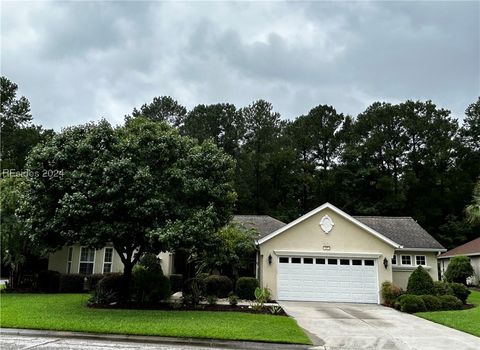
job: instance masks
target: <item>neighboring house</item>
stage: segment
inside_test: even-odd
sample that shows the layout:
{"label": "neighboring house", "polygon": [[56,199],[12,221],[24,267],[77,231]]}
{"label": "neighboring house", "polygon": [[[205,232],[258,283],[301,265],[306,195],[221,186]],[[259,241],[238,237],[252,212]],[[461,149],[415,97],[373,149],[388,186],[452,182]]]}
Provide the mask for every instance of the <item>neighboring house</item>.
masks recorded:
{"label": "neighboring house", "polygon": [[447,269],[450,259],[455,256],[468,256],[475,273],[472,277],[467,280],[467,282],[476,285],[480,285],[480,237],[450,250],[442,254],[438,257],[439,261],[441,276],[443,276]]}
{"label": "neighboring house", "polygon": [[[423,266],[430,274],[434,280],[438,280],[437,255],[447,250],[410,217],[351,216],[331,204],[327,203],[287,224],[268,216],[260,215],[242,215],[234,216],[233,221],[257,230],[259,235],[256,243],[259,247],[256,259],[256,274],[262,286],[270,288],[274,299],[283,300],[345,302],[380,303],[380,286],[383,281],[390,281],[405,289],[410,275],[417,266]],[[49,269],[70,273],[98,273],[123,271],[123,266],[116,251],[110,247],[97,250],[73,246],[51,254],[49,260]],[[174,272],[172,254],[163,253],[159,255],[163,270],[166,275]]]}

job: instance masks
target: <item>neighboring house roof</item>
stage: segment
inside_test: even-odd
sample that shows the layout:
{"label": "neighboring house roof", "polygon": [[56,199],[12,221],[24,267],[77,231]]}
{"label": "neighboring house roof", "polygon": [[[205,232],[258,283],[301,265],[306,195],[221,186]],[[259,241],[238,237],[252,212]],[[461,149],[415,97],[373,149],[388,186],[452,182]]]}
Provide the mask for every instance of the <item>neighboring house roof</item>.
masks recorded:
{"label": "neighboring house roof", "polygon": [[251,228],[256,229],[259,234],[258,238],[262,238],[286,225],[285,223],[272,217],[265,215],[234,215],[233,220],[231,221],[243,224],[246,228],[251,229]]}
{"label": "neighboring house roof", "polygon": [[457,247],[450,250],[438,256],[438,258],[447,258],[460,255],[470,256],[475,255],[480,255],[480,237],[476,239],[475,239]]}
{"label": "neighboring house roof", "polygon": [[411,217],[397,217],[375,216],[354,216],[354,218],[397,243],[401,245],[403,250],[412,249],[424,249],[441,251],[446,249]]}
{"label": "neighboring house roof", "polygon": [[327,208],[333,211],[347,220],[360,227],[383,241],[396,248],[403,248],[402,245],[394,241],[388,237],[361,222],[333,205],[329,203],[326,203],[295,220],[271,233],[266,236],[262,237],[258,240],[258,244],[262,244],[267,241],[288,229],[294,226],[316,214],[321,211]]}

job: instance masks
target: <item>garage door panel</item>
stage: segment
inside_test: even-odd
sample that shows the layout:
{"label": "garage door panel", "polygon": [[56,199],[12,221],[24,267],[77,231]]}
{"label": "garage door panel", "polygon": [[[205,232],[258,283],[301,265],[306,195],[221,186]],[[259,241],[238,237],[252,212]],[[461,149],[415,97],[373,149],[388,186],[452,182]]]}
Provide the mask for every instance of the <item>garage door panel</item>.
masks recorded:
{"label": "garage door panel", "polygon": [[377,265],[375,261],[374,266],[358,265],[352,265],[350,259],[348,265],[332,264],[328,264],[328,258],[325,258],[326,264],[304,264],[302,258],[302,263],[298,264],[286,263],[280,263],[278,266],[277,277],[278,300],[287,300],[323,301],[340,302],[353,302],[374,303],[378,303],[378,296]]}

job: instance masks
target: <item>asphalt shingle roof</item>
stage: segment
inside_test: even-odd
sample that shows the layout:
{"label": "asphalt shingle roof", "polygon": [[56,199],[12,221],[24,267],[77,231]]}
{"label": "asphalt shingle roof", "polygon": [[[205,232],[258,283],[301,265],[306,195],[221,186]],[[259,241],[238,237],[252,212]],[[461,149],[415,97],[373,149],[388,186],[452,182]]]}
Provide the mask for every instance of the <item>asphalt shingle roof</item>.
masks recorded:
{"label": "asphalt shingle roof", "polygon": [[259,234],[258,238],[262,238],[267,235],[273,232],[286,225],[285,223],[274,218],[266,215],[234,215],[233,220],[231,221],[243,224],[247,229],[253,228],[257,230]]}
{"label": "asphalt shingle roof", "polygon": [[476,239],[475,239],[457,247],[450,250],[440,255],[439,258],[445,258],[458,255],[476,255],[480,254],[480,237]]}
{"label": "asphalt shingle roof", "polygon": [[411,217],[395,217],[373,216],[352,216],[356,219],[381,234],[406,248],[410,248],[445,249],[442,245],[425,230]]}

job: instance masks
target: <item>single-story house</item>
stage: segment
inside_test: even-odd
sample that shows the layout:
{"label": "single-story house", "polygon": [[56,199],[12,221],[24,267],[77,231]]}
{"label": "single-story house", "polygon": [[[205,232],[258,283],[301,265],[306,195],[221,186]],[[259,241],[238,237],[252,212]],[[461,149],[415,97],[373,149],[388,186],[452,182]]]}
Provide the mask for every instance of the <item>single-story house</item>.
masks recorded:
{"label": "single-story house", "polygon": [[[410,275],[417,266],[422,266],[427,270],[434,280],[438,280],[437,255],[447,250],[410,217],[358,216],[351,216],[328,202],[287,224],[269,216],[259,215],[242,215],[234,216],[233,221],[243,224],[246,228],[255,228],[258,233],[257,243],[258,249],[255,274],[260,281],[261,286],[270,288],[273,299],[284,300],[380,303],[380,284],[385,281],[390,281],[405,289]],[[67,273],[102,273],[122,271],[123,266],[117,253],[111,246],[98,250],[72,245],[52,254],[49,258],[49,269]],[[159,255],[164,273],[168,275],[175,272],[173,268],[173,255],[167,252]]]}
{"label": "single-story house", "polygon": [[443,276],[447,269],[450,259],[455,256],[465,256],[469,257],[472,266],[475,274],[466,281],[474,285],[480,285],[480,237],[457,247],[447,251],[438,256],[441,275]]}

